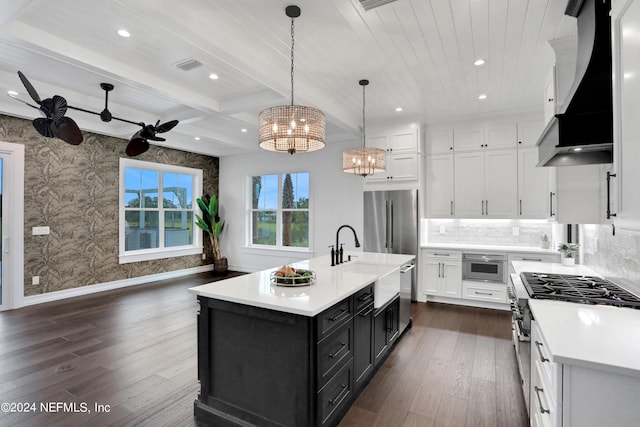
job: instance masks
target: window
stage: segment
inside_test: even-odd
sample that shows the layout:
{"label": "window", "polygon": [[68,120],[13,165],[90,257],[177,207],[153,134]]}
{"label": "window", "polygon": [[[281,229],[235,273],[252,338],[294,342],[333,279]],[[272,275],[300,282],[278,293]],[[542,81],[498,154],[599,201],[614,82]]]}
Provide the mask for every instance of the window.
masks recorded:
{"label": "window", "polygon": [[310,245],[310,228],[309,205],[310,197],[309,172],[290,173],[263,175],[251,177],[251,200],[249,234],[251,236],[250,245],[263,247],[308,249]]}
{"label": "window", "polygon": [[202,170],[154,163],[122,158],[120,162],[120,263],[134,262],[139,261],[202,253],[201,233],[194,232],[194,216],[195,198],[200,196],[202,185]]}

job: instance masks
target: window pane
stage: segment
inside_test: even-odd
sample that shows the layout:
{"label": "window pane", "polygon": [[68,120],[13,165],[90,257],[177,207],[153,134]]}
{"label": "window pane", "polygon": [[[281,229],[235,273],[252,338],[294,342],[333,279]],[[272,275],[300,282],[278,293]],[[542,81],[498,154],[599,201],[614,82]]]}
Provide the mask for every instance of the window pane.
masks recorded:
{"label": "window pane", "polygon": [[151,208],[158,207],[158,178],[159,176],[157,171],[146,170],[134,168],[125,168],[125,206],[132,208]]}
{"label": "window pane", "polygon": [[253,234],[252,241],[254,244],[269,245],[276,245],[276,211],[259,211],[257,212],[252,212],[252,230]]}
{"label": "window pane", "polygon": [[158,212],[140,211],[125,211],[125,250],[132,250],[154,248],[158,248],[158,230],[159,226],[158,221]]}
{"label": "window pane", "polygon": [[191,245],[193,242],[193,213],[189,211],[168,211],[164,213],[165,241],[165,246],[167,247],[187,245]]}
{"label": "window pane", "polygon": [[278,209],[278,175],[264,175],[262,176],[256,176],[252,177],[252,209]]}
{"label": "window pane", "polygon": [[283,246],[300,247],[309,247],[309,215],[308,211],[286,211],[282,213],[282,241]]}
{"label": "window pane", "polygon": [[282,208],[305,208],[305,209],[309,207],[309,173],[292,173],[282,175]]}
{"label": "window pane", "polygon": [[167,208],[182,209],[190,209],[192,206],[192,176],[183,174],[173,173],[163,173],[163,207]]}

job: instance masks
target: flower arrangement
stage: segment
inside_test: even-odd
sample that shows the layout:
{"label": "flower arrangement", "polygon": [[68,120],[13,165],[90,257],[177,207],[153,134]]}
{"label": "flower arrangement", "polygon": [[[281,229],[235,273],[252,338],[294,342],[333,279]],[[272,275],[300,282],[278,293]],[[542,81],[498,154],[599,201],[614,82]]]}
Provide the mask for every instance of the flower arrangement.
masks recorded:
{"label": "flower arrangement", "polygon": [[559,245],[558,250],[562,253],[565,258],[575,258],[579,251],[579,245],[574,243],[563,243]]}

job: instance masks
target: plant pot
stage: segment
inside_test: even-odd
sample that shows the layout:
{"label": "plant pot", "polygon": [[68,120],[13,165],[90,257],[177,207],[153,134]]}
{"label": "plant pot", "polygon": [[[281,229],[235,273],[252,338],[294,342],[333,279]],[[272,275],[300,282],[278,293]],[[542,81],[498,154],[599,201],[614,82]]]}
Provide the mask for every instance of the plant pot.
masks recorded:
{"label": "plant pot", "polygon": [[222,274],[226,273],[228,270],[228,262],[226,257],[216,260],[214,260],[214,269],[215,273]]}
{"label": "plant pot", "polygon": [[572,258],[566,257],[562,257],[561,259],[561,263],[564,265],[575,265],[575,258],[571,257]]}

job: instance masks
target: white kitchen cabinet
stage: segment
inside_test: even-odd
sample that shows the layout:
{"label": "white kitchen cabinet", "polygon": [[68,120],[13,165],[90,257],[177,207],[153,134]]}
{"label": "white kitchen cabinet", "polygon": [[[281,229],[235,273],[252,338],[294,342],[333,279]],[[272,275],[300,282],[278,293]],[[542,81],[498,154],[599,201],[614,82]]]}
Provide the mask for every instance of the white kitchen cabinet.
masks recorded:
{"label": "white kitchen cabinet", "polygon": [[485,140],[485,133],[483,127],[479,127],[473,128],[454,129],[453,133],[454,141],[454,151],[457,152],[480,150],[484,148]]}
{"label": "white kitchen cabinet", "polygon": [[422,292],[427,295],[448,297],[449,298],[461,298],[462,274],[462,256],[461,252],[455,251],[429,251],[423,254],[423,262],[424,270]]}
{"label": "white kitchen cabinet", "polygon": [[603,222],[605,217],[604,207],[601,201],[601,193],[605,184],[605,173],[606,165],[580,165],[555,168],[556,182],[556,188],[552,198],[553,203],[550,208],[557,222],[563,224],[598,224]]}
{"label": "white kitchen cabinet", "polygon": [[390,154],[398,154],[415,153],[419,152],[419,135],[418,126],[414,125],[398,125],[383,129],[378,129],[371,132],[371,136],[367,138],[367,146],[370,147],[380,148],[386,151]]}
{"label": "white kitchen cabinet", "polygon": [[515,123],[512,124],[496,125],[486,127],[485,132],[485,143],[483,149],[491,149],[514,148],[517,146],[517,127]]}
{"label": "white kitchen cabinet", "polygon": [[541,135],[544,128],[544,124],[539,121],[530,121],[526,122],[517,122],[517,133],[518,147],[531,147],[535,146],[538,140]]}
{"label": "white kitchen cabinet", "polygon": [[427,132],[426,137],[426,144],[425,150],[427,155],[433,154],[437,154],[452,153],[454,148],[454,139],[453,130],[446,130],[444,131],[437,131]]}
{"label": "white kitchen cabinet", "polygon": [[538,148],[534,146],[532,147],[524,147],[518,149],[518,218],[527,219],[543,219],[552,217],[551,207],[553,189],[552,184],[554,176],[554,168],[548,167],[536,167],[538,160]]}
{"label": "white kitchen cabinet", "polygon": [[507,289],[505,284],[473,281],[465,281],[462,282],[462,298],[469,300],[474,300],[493,303],[503,304],[507,304]]}
{"label": "white kitchen cabinet", "polygon": [[390,183],[408,181],[418,181],[419,177],[419,155],[414,153],[410,154],[387,154],[386,159],[386,169],[385,173],[381,173],[368,176],[365,179],[365,183],[377,183],[386,182]]}
{"label": "white kitchen cabinet", "polygon": [[615,227],[632,230],[640,230],[640,192],[637,187],[640,182],[640,168],[638,164],[640,157],[640,99],[638,95],[640,91],[640,58],[638,54],[638,46],[637,37],[623,36],[623,34],[635,34],[640,24],[640,2],[628,0],[619,0],[612,9],[613,75],[614,157],[614,175],[611,179],[610,190],[612,199],[618,199],[609,206],[611,211],[615,216]]}
{"label": "white kitchen cabinet", "polygon": [[517,171],[516,150],[512,149],[505,150],[488,150],[484,152],[454,154],[455,197],[454,202],[454,212],[457,217],[470,218],[516,218],[517,182]]}
{"label": "white kitchen cabinet", "polygon": [[551,70],[545,82],[544,91],[544,121],[545,125],[549,123],[556,113],[556,82],[555,65]]}
{"label": "white kitchen cabinet", "polygon": [[426,158],[426,166],[425,170],[426,178],[426,196],[427,216],[433,218],[452,217],[455,215],[454,208],[454,158],[453,154],[443,154],[439,155],[428,155]]}

